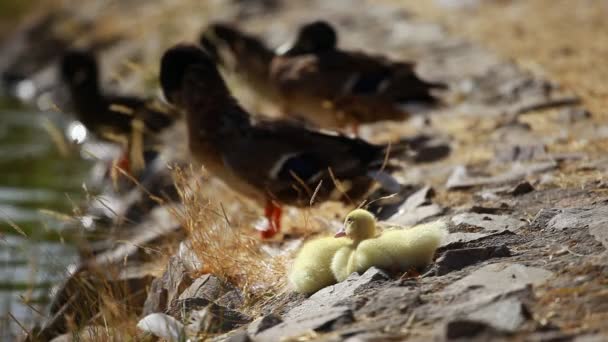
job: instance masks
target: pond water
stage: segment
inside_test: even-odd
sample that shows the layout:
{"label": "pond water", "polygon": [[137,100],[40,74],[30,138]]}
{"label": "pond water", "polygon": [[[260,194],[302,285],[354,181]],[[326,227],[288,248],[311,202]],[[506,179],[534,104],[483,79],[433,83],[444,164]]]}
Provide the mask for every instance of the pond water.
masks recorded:
{"label": "pond water", "polygon": [[60,133],[67,122],[60,113],[42,113],[8,106],[0,102],[0,340],[12,340],[23,333],[21,325],[28,329],[45,314],[44,304],[48,302],[51,287],[63,278],[67,266],[79,260],[74,243],[80,233],[69,216],[85,195],[83,184],[91,167],[91,163],[81,158],[78,152],[62,153],[49,132],[55,129]]}

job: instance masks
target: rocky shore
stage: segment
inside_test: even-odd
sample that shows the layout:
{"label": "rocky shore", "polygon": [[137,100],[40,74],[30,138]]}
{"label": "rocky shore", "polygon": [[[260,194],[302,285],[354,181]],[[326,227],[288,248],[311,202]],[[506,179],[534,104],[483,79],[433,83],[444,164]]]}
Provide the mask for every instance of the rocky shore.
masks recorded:
{"label": "rocky shore", "polygon": [[[417,70],[426,77],[450,84],[445,106],[402,123],[376,124],[361,128],[361,137],[378,143],[399,137],[432,136],[432,145],[449,147],[450,155],[439,160],[426,154],[394,176],[409,187],[393,201],[378,203],[376,210],[382,220],[407,225],[443,218],[451,231],[430,268],[420,275],[393,274],[374,268],[306,297],[290,291],[285,275],[297,247],[312,234],[334,230],[349,209],[332,204],[286,212],[286,235],[269,242],[259,241],[254,228],[262,209],[230,191],[211,176],[190,165],[182,122],[169,132],[158,163],[149,167],[153,176],[137,184],[121,175],[119,190],[109,181],[100,182],[100,194],[91,199],[80,218],[91,217],[96,235],[106,237],[81,246],[82,260],[58,288],[45,321],[27,337],[31,340],[110,340],[139,339],[255,341],[304,340],[335,341],[465,340],[600,341],[608,339],[608,203],[606,178],[607,120],[584,106],[575,89],[565,89],[550,77],[526,69],[485,48],[445,31],[440,25],[417,18],[395,2],[347,1],[312,1],[305,4],[267,0],[243,1],[174,2],[167,0],[151,4],[134,1],[110,2],[103,10],[88,4],[33,18],[4,43],[12,49],[0,58],[0,67],[15,77],[26,75],[40,90],[55,82],[56,58],[71,45],[95,47],[113,78],[106,85],[156,95],[159,57],[165,47],[180,41],[194,39],[202,27],[213,20],[229,20],[262,35],[275,46],[288,39],[300,22],[321,17],[336,23],[345,46],[417,62]],[[251,92],[229,79],[240,101],[253,110],[276,114],[272,104],[258,103]],[[54,92],[35,95],[35,105],[50,108],[43,99],[61,96]]]}

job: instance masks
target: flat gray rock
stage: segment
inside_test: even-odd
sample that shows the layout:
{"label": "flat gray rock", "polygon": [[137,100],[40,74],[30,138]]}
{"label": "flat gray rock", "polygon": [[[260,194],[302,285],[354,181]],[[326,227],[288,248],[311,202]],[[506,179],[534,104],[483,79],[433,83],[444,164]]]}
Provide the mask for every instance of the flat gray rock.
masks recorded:
{"label": "flat gray rock", "polygon": [[428,218],[439,215],[444,212],[444,208],[436,204],[431,203],[431,199],[434,195],[434,190],[429,186],[425,186],[408,197],[402,205],[398,208],[397,213],[391,216],[387,219],[392,223],[405,226],[414,225]]}
{"label": "flat gray rock", "polygon": [[595,207],[561,209],[542,209],[536,216],[534,223],[540,226],[546,221],[546,228],[557,230],[562,230],[588,228],[590,233],[598,242],[602,243],[604,247],[608,248],[608,206],[603,205],[599,205]]}
{"label": "flat gray rock", "polygon": [[331,330],[334,324],[345,324],[353,321],[353,304],[354,296],[364,290],[372,287],[378,282],[389,278],[383,271],[376,268],[371,268],[362,275],[353,274],[344,281],[320,290],[299,305],[290,310],[284,317],[284,321],[255,335],[256,341],[277,341],[283,338],[298,336],[306,332]]}
{"label": "flat gray rock", "polygon": [[505,215],[484,214],[474,213],[462,213],[452,217],[452,222],[457,225],[463,224],[480,228],[486,231],[493,232],[501,232],[506,230],[514,232],[525,226],[525,222],[511,216]]}
{"label": "flat gray rock", "polygon": [[474,321],[483,322],[491,326],[495,329],[501,331],[512,333],[516,331],[523,324],[527,318],[527,313],[524,306],[519,299],[512,297],[492,303],[468,315],[467,318]]}
{"label": "flat gray rock", "polygon": [[480,291],[495,294],[507,293],[525,288],[528,284],[537,285],[544,283],[548,278],[552,276],[552,272],[541,268],[531,267],[519,264],[503,263],[497,263],[484,266],[461,279],[451,284],[444,289],[444,293],[455,294],[461,294],[470,290]]}
{"label": "flat gray rock", "polygon": [[465,189],[477,186],[496,185],[513,182],[521,180],[527,176],[548,171],[557,168],[557,163],[553,161],[546,161],[526,164],[516,163],[508,171],[492,176],[476,176],[470,175],[465,166],[460,166],[456,167],[448,179],[446,185],[447,189]]}

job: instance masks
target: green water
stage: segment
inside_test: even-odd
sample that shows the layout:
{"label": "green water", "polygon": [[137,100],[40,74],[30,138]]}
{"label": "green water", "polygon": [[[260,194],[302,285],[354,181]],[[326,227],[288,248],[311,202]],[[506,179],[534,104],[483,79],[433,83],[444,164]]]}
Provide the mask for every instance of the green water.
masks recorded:
{"label": "green water", "polygon": [[41,113],[20,109],[10,108],[0,102],[0,340],[12,340],[22,332],[20,325],[30,329],[32,324],[45,316],[44,305],[48,300],[50,288],[64,276],[66,267],[78,260],[76,249],[71,241],[76,241],[79,231],[71,221],[48,212],[71,214],[76,205],[80,204],[84,195],[82,185],[85,181],[91,165],[80,157],[76,150],[63,157],[45,127],[49,122],[61,130],[66,121],[58,113]]}

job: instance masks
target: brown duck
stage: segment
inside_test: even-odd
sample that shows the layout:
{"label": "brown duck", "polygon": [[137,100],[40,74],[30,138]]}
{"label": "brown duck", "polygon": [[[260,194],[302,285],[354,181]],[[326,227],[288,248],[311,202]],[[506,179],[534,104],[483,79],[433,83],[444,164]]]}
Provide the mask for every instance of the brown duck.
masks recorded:
{"label": "brown duck", "polygon": [[[98,65],[95,57],[90,51],[80,50],[71,50],[62,57],[60,64],[60,72],[62,80],[68,87],[76,116],[87,128],[102,139],[114,141],[124,137],[132,148],[133,138],[140,136],[148,144],[153,141],[158,133],[172,124],[178,116],[176,111],[161,107],[153,101],[132,96],[126,96],[104,93],[100,86]],[[128,170],[129,158],[121,161]]]}
{"label": "brown duck", "polygon": [[278,56],[258,39],[225,24],[211,25],[202,35],[201,44],[206,50],[211,52],[222,65],[231,64],[230,70],[239,74],[247,81],[249,86],[256,90],[267,99],[279,105],[287,115],[310,122],[321,128],[340,129],[350,125],[355,128],[360,124],[389,120],[405,120],[409,114],[401,106],[410,103],[438,104],[439,100],[432,92],[437,89],[446,89],[444,84],[424,81],[415,74],[414,64],[393,61],[381,56],[369,55],[359,52],[343,51],[337,48],[337,34],[331,25],[323,21],[316,21],[302,26],[293,44]]}
{"label": "brown duck", "polygon": [[370,55],[360,52],[344,51],[337,48],[337,33],[329,23],[322,21],[316,21],[305,25],[301,28],[293,45],[281,55],[274,58],[271,67],[271,80],[277,87],[288,111],[300,113],[322,127],[341,127],[386,120],[405,120],[409,114],[401,108],[403,104],[414,103],[436,104],[440,101],[432,92],[436,89],[446,89],[444,84],[424,81],[417,76],[412,63],[392,61],[382,56]]}
{"label": "brown duck", "polygon": [[[376,181],[384,187],[396,192],[400,185],[382,169],[388,149],[387,145],[373,145],[362,140],[307,129],[288,121],[253,120],[231,95],[212,58],[196,46],[188,45],[177,45],[166,52],[162,58],[160,74],[161,83],[165,96],[171,103],[184,110],[188,126],[189,146],[192,156],[233,189],[245,195],[266,203],[266,216],[269,221],[269,226],[262,236],[266,238],[273,236],[280,230],[281,205],[308,206],[313,198],[315,203],[333,199],[345,201],[361,199]],[[406,146],[392,146],[393,153],[403,152]],[[339,190],[334,179],[341,185]]]}

